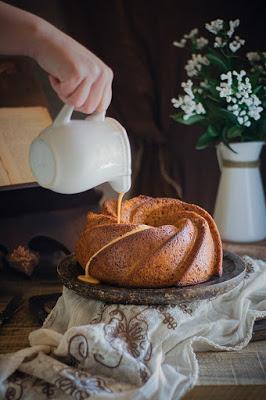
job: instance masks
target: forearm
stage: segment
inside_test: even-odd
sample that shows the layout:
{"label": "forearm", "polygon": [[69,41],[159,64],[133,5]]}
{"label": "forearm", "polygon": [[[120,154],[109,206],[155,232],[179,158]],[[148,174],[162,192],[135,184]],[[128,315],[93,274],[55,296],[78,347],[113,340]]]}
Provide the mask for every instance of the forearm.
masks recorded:
{"label": "forearm", "polygon": [[40,67],[48,73],[51,85],[61,99],[65,102],[73,106],[80,111],[87,113],[91,113],[96,110],[101,111],[106,110],[110,103],[112,94],[112,84],[113,74],[110,68],[105,65],[98,57],[76,41],[46,21],[34,15],[6,4],[0,1],[0,54],[13,55],[22,55],[29,56],[36,60]]}
{"label": "forearm", "polygon": [[43,29],[44,24],[46,29],[51,25],[42,19],[28,12],[24,11],[0,1],[0,54],[13,55],[24,55],[33,57],[37,46],[36,42],[40,33]]}

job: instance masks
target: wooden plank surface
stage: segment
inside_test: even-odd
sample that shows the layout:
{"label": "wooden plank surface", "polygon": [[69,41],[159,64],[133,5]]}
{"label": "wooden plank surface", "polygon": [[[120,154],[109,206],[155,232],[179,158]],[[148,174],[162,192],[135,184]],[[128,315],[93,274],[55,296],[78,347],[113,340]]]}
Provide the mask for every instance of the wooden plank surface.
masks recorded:
{"label": "wooden plank surface", "polygon": [[[197,385],[223,385],[243,385],[250,384],[257,385],[262,384],[266,385],[266,341],[254,342],[250,343],[247,347],[240,351],[236,352],[211,352],[199,353],[197,354],[200,364],[200,377]],[[266,393],[266,386],[265,388],[265,395]]]}
{"label": "wooden plank surface", "polygon": [[239,386],[225,385],[215,386],[217,385],[208,385],[204,386],[196,386],[188,393],[181,400],[263,400],[266,398],[265,394],[266,390],[265,385],[243,385]]}
{"label": "wooden plank surface", "polygon": [[265,240],[253,243],[241,243],[223,242],[223,248],[228,251],[233,252],[239,255],[248,255],[254,258],[262,259],[266,259],[266,240]]}
{"label": "wooden plank surface", "polygon": [[0,286],[0,311],[2,311],[9,300],[11,299],[12,295],[23,292],[24,296],[24,301],[22,306],[9,322],[0,327],[0,354],[3,354],[17,351],[21,349],[29,346],[28,337],[33,330],[40,328],[40,326],[33,316],[29,311],[28,300],[31,296],[54,293],[62,291],[62,286],[60,283],[52,282],[43,282],[38,284],[30,280],[20,281],[15,282],[2,282]]}
{"label": "wooden plank surface", "polygon": [[44,107],[15,107],[13,108],[0,108],[0,186],[15,184],[29,183],[34,181],[30,168],[28,160],[29,147],[33,139],[45,128],[52,123],[48,110]]}

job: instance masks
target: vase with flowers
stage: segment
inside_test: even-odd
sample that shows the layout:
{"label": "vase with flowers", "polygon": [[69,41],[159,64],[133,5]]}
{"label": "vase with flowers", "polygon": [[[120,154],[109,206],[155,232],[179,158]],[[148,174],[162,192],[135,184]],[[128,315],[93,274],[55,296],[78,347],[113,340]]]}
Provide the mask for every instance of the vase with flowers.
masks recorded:
{"label": "vase with flowers", "polygon": [[263,187],[259,169],[259,156],[266,137],[266,52],[252,52],[242,55],[245,41],[237,35],[236,31],[240,24],[239,19],[228,21],[218,19],[205,24],[207,37],[201,36],[198,29],[194,29],[173,44],[179,48],[187,48],[191,55],[185,66],[186,73],[188,77],[187,81],[181,84],[184,93],[171,100],[175,111],[172,117],[179,123],[188,125],[199,124],[204,128],[204,132],[199,138],[196,145],[197,149],[203,149],[210,145],[216,145],[218,161],[221,171],[221,177],[217,195],[214,216],[223,239],[238,242],[250,242],[264,239],[266,235],[266,208]]}

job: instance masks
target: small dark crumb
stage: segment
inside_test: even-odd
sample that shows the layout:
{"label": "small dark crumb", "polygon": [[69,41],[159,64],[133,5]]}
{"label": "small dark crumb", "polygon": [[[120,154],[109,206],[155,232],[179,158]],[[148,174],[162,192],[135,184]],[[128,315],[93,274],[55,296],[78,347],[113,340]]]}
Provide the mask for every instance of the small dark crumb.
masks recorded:
{"label": "small dark crumb", "polygon": [[7,257],[7,260],[10,266],[15,269],[27,275],[27,276],[31,276],[36,266],[38,265],[40,258],[39,254],[30,250],[26,247],[20,245],[12,251]]}

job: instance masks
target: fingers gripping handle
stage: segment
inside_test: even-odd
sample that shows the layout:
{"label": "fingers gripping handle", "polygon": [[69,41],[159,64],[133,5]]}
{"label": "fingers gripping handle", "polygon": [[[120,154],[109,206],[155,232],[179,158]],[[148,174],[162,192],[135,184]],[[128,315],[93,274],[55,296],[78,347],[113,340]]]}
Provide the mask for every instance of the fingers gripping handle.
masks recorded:
{"label": "fingers gripping handle", "polygon": [[[74,107],[66,104],[61,110],[58,115],[54,121],[53,125],[56,126],[60,126],[60,125],[68,123],[70,121],[72,114],[74,110]],[[105,120],[105,111],[101,112],[95,112],[88,116],[87,116],[86,120],[92,120],[102,122]]]}
{"label": "fingers gripping handle", "polygon": [[104,122],[105,118],[105,115],[106,111],[102,111],[104,112],[95,112],[91,114],[86,117],[86,120],[91,120],[100,122]]}

